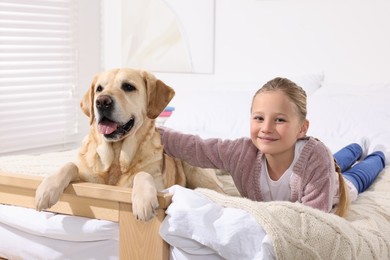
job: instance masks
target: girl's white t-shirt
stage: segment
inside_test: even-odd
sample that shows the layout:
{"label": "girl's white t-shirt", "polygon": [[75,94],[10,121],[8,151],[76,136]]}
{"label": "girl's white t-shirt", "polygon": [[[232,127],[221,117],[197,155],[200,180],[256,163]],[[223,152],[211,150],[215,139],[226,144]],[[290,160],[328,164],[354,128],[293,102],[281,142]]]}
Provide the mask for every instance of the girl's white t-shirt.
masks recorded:
{"label": "girl's white t-shirt", "polygon": [[295,147],[294,158],[291,164],[281,177],[276,181],[272,180],[269,175],[268,170],[267,163],[264,155],[262,159],[262,164],[260,176],[260,188],[262,192],[263,197],[263,201],[289,201],[291,193],[290,180],[293,170],[293,168],[300,155],[303,148],[307,141],[308,140],[297,140]]}

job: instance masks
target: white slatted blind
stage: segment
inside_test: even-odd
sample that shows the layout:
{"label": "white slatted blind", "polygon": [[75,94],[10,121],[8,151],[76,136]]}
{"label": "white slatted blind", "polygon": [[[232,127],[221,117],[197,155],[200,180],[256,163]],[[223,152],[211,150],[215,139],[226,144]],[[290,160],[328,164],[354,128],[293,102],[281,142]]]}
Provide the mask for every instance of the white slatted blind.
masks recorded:
{"label": "white slatted blind", "polygon": [[78,101],[75,96],[75,91],[77,76],[77,41],[76,36],[77,18],[74,0],[0,0],[0,154],[12,153],[51,146],[63,146],[75,142],[77,137],[77,128]]}

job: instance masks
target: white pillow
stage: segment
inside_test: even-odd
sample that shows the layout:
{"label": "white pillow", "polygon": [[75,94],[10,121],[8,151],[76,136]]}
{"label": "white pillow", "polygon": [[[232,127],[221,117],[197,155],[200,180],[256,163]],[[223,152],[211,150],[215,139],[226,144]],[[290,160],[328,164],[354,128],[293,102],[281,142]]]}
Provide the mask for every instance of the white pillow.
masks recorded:
{"label": "white pillow", "polygon": [[347,86],[325,85],[308,98],[308,117],[310,124],[308,134],[316,137],[323,141],[334,152],[346,145],[352,142],[358,142],[364,135],[370,139],[370,148],[372,149],[375,145],[380,144],[390,147],[390,104],[389,100],[390,94],[390,84],[383,84],[381,85],[369,85],[361,86],[353,85]]}
{"label": "white pillow", "polygon": [[259,88],[263,85],[268,81],[276,77],[284,77],[289,79],[304,89],[308,97],[314,93],[321,87],[324,80],[324,74],[322,73],[297,74],[291,74],[287,73],[285,74],[281,73],[283,74],[276,74],[273,76],[265,80],[262,80],[262,84],[259,84]]}
{"label": "white pillow", "polygon": [[249,136],[249,125],[250,107],[253,91],[228,90],[224,91],[220,90],[212,90],[208,91],[202,90],[200,91],[189,91],[182,95],[177,97],[175,101],[175,110],[167,121],[165,126],[187,133],[197,134],[205,138],[209,137],[234,138],[245,136]]}
{"label": "white pillow", "polygon": [[[185,84],[185,88],[181,88],[176,91],[176,95],[169,106],[175,107],[175,110],[167,120],[165,126],[171,128],[187,133],[197,134],[205,138],[210,137],[219,137],[225,139],[233,139],[249,135],[250,109],[253,96],[257,90],[271,78],[266,80],[233,82],[223,81],[205,84],[200,84],[199,80],[196,83],[189,81]],[[310,95],[319,89],[323,80],[323,74],[309,74],[305,75],[291,76],[277,75],[283,77],[287,77],[292,80],[305,89],[308,95]],[[202,85],[199,88],[198,84]],[[174,88],[176,86],[170,85]]]}

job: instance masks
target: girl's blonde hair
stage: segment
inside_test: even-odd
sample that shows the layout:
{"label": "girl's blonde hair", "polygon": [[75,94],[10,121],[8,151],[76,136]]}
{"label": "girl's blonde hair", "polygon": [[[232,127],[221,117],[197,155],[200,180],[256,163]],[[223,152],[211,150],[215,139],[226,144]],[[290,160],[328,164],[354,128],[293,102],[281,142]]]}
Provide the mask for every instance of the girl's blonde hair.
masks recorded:
{"label": "girl's blonde hair", "polygon": [[255,94],[252,100],[252,104],[255,97],[259,94],[264,92],[273,91],[277,91],[277,90],[281,91],[296,105],[299,116],[302,121],[306,119],[307,113],[307,98],[306,93],[302,88],[292,81],[286,78],[277,77],[269,81],[260,88]]}
{"label": "girl's blonde hair", "polygon": [[[264,92],[273,91],[281,91],[296,105],[297,111],[299,116],[302,121],[306,120],[307,114],[307,97],[306,93],[303,88],[299,86],[295,83],[289,79],[280,77],[276,77],[265,84],[256,92],[252,100],[252,104],[255,97],[259,94]],[[348,210],[349,204],[349,193],[348,188],[341,173],[340,168],[335,160],[335,169],[338,174],[339,184],[339,203],[336,210],[336,214],[340,216],[344,216]]]}
{"label": "girl's blonde hair", "polygon": [[349,189],[344,180],[344,178],[342,175],[340,167],[338,165],[336,160],[334,160],[335,162],[335,167],[337,174],[338,172],[339,186],[339,202],[335,213],[339,216],[341,217],[345,216],[348,211],[350,202],[349,199]]}

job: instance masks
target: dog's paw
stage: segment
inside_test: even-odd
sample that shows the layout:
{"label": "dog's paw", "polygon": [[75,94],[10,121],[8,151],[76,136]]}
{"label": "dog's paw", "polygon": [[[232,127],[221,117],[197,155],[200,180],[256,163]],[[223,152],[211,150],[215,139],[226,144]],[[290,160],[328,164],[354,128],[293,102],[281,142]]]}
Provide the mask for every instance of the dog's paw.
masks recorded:
{"label": "dog's paw", "polygon": [[59,199],[62,193],[62,190],[56,186],[53,182],[50,177],[46,177],[38,187],[35,194],[35,207],[37,211],[41,211],[45,209],[49,208],[55,204]]}
{"label": "dog's paw", "polygon": [[145,172],[140,172],[135,175],[133,184],[132,197],[132,206],[133,214],[136,219],[143,221],[148,221],[152,219],[156,214],[156,210],[159,206],[157,196],[157,191],[153,178],[149,173]]}
{"label": "dog's paw", "polygon": [[132,208],[134,217],[138,220],[144,221],[148,221],[152,219],[156,214],[156,209],[157,209],[159,205],[157,197],[157,191],[149,193],[143,192],[142,193],[136,192],[133,191],[132,196]]}

